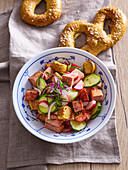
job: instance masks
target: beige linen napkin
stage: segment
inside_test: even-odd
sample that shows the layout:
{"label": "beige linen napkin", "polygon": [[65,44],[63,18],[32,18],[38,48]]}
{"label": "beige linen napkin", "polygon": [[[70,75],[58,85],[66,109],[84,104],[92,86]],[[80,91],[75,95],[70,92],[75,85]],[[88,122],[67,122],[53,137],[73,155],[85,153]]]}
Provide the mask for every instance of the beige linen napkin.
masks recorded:
{"label": "beige linen napkin", "polygon": [[1,24],[0,25],[0,169],[2,170],[6,169],[6,163],[8,147],[8,143],[9,127],[9,105],[10,87],[8,65],[9,56],[8,58],[9,46],[9,36],[8,25],[8,21],[11,11],[11,10],[8,11],[1,14],[0,15],[0,23],[3,23]]}
{"label": "beige linen napkin", "polygon": [[[5,12],[0,14],[0,107],[0,149],[0,170],[7,170],[7,155],[8,151],[9,135],[9,125],[10,107],[10,86],[9,67],[9,36],[8,23],[10,15],[12,11],[12,9],[9,9],[9,10]],[[42,165],[25,166],[24,165],[23,170],[46,170],[47,168],[47,166],[42,164]],[[15,168],[15,170],[21,170],[22,168]]]}
{"label": "beige linen napkin", "polygon": [[[54,164],[59,164],[75,162],[81,162],[104,163],[120,163],[120,157],[117,139],[115,123],[115,111],[111,118],[105,127],[99,132],[94,136],[80,142],[75,143],[71,144],[55,144],[43,141],[37,138],[28,132],[21,124],[17,118],[12,104],[12,100],[10,100],[10,115],[9,128],[6,122],[7,129],[6,139],[8,136],[8,127],[9,129],[9,142],[5,145],[8,145],[7,163],[7,167],[10,168],[19,167],[28,166],[27,168],[34,169],[36,164],[36,169],[47,168],[43,164],[53,163]],[[110,4],[110,0],[79,0],[62,0],[63,4],[62,16],[59,20],[54,23],[47,26],[41,28],[29,25],[23,22],[20,17],[20,6],[23,0],[20,0],[15,3],[9,22],[10,40],[10,54],[9,58],[10,66],[10,75],[11,91],[13,86],[14,80],[18,72],[25,62],[29,59],[43,51],[43,50],[59,46],[59,38],[62,31],[65,25],[69,22],[75,20],[84,19],[89,22],[93,22],[96,12],[101,8]],[[104,52],[98,56],[108,66],[112,73],[115,80],[116,72],[115,67],[112,61],[111,49],[107,50],[109,51]],[[3,102],[9,102],[9,97],[7,98],[8,93],[6,90],[6,101]],[[40,4],[38,11],[39,12],[42,7]],[[4,112],[9,112],[9,110],[4,110]],[[1,86],[5,88],[4,85],[0,84]],[[5,117],[8,118],[9,114]],[[78,44],[78,46],[82,44]]]}

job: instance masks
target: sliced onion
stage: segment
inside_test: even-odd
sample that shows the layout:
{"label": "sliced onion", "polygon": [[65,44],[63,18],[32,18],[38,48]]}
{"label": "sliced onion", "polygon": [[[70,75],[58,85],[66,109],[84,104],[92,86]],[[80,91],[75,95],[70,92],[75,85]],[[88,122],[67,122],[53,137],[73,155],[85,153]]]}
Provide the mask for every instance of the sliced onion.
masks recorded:
{"label": "sliced onion", "polygon": [[51,88],[50,93],[53,93],[53,90]]}
{"label": "sliced onion", "polygon": [[54,75],[55,80],[56,84],[59,79],[55,76]]}
{"label": "sliced onion", "polygon": [[39,95],[41,95],[41,93],[40,89],[37,88],[33,86],[33,88],[39,92]]}
{"label": "sliced onion", "polygon": [[62,91],[59,79],[55,76],[55,82],[58,84],[59,90],[57,88],[56,90],[60,92],[62,96]]}
{"label": "sliced onion", "polygon": [[50,116],[51,110],[53,106],[56,102],[54,102],[49,106],[48,115],[48,119],[50,119]]}
{"label": "sliced onion", "polygon": [[65,90],[70,90],[72,88],[65,84],[62,86],[67,89]]}
{"label": "sliced onion", "polygon": [[62,90],[60,84],[60,82],[58,82],[59,89],[62,96]]}
{"label": "sliced onion", "polygon": [[40,77],[43,78],[44,78],[44,74]]}
{"label": "sliced onion", "polygon": [[60,89],[58,88],[54,89],[59,92],[60,92]]}
{"label": "sliced onion", "polygon": [[45,88],[46,88],[50,86],[54,86],[55,84],[56,83],[52,83],[48,84]]}
{"label": "sliced onion", "polygon": [[42,94],[48,89],[46,88],[42,90],[41,94]]}
{"label": "sliced onion", "polygon": [[[42,95],[48,88],[46,87],[49,87],[49,89],[53,89],[53,88],[55,84],[56,83],[52,83],[48,84],[45,88],[44,90],[43,88]],[[51,93],[54,91],[49,91]]]}

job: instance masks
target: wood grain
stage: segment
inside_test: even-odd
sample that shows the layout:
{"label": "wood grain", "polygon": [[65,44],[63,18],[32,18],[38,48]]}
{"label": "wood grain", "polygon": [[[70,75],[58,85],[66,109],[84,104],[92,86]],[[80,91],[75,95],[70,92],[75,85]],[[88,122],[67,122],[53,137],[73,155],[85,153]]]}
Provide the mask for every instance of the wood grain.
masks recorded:
{"label": "wood grain", "polygon": [[[73,170],[100,170],[111,170],[109,169],[116,170],[127,170],[128,168],[128,148],[127,150],[128,144],[128,104],[127,100],[128,92],[128,57],[127,59],[128,51],[128,28],[125,34],[113,49],[114,49],[114,60],[117,67],[117,92],[116,111],[116,117],[117,131],[121,155],[121,164],[117,165],[118,164],[94,164],[82,163],[78,163],[59,165],[48,165],[48,170],[66,170],[64,169]],[[127,10],[128,4],[128,0],[122,0],[124,1],[118,0],[110,0],[112,1],[111,5],[118,7],[126,14],[128,19],[128,14]],[[14,0],[0,0],[0,12],[2,12],[13,6],[14,2]]]}

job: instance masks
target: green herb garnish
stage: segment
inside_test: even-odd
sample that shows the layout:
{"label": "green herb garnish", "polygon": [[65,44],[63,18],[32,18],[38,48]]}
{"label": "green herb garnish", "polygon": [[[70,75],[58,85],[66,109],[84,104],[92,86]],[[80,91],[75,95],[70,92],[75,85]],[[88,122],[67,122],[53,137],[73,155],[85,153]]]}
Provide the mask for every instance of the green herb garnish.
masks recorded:
{"label": "green herb garnish", "polygon": [[68,66],[68,71],[70,71],[72,63],[71,62]]}
{"label": "green herb garnish", "polygon": [[75,66],[71,66],[70,68],[71,70],[71,68],[81,70],[79,71],[83,72],[85,71],[81,68]]}
{"label": "green herb garnish", "polygon": [[52,76],[55,76],[51,73],[47,72],[45,72]]}
{"label": "green herb garnish", "polygon": [[39,120],[33,117],[31,117],[32,119],[37,121]]}
{"label": "green herb garnish", "polygon": [[81,112],[76,112],[74,114],[76,115]]}
{"label": "green herb garnish", "polygon": [[40,77],[38,73],[37,85],[40,85]]}
{"label": "green herb garnish", "polygon": [[57,120],[55,119],[47,119],[47,121],[53,120]]}
{"label": "green herb garnish", "polygon": [[60,95],[61,95],[61,93],[54,89],[52,89],[52,90]]}

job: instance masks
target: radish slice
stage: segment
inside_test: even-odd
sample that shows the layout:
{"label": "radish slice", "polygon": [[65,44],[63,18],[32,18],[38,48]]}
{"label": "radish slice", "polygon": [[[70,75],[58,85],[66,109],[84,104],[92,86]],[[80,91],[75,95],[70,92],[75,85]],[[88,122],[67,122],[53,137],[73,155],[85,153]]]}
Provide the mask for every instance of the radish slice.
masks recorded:
{"label": "radish slice", "polygon": [[73,88],[74,90],[78,90],[79,91],[83,89],[84,87],[84,83],[81,79]]}
{"label": "radish slice", "polygon": [[86,107],[86,110],[90,110],[94,108],[96,104],[96,102],[97,101],[93,100],[91,101],[90,101]]}
{"label": "radish slice", "polygon": [[38,104],[38,105],[48,108],[48,102],[46,101],[40,101]]}
{"label": "radish slice", "polygon": [[71,72],[75,69],[73,68],[71,68],[70,71]]}
{"label": "radish slice", "polygon": [[63,72],[66,74],[70,74],[71,73],[67,71]]}
{"label": "radish slice", "polygon": [[76,67],[80,68],[81,68],[81,67],[77,65],[72,63],[71,65],[70,72],[71,72],[76,68],[72,68],[72,66],[78,68]]}
{"label": "radish slice", "polygon": [[68,95],[70,92],[70,90],[66,91],[67,90],[63,90],[62,93],[62,95]]}
{"label": "radish slice", "polygon": [[65,84],[62,86],[67,89],[65,90],[70,90],[72,88]]}
{"label": "radish slice", "polygon": [[61,99],[65,101],[63,103],[62,101],[62,106],[65,106],[69,103],[70,99],[68,95],[63,95],[62,94]]}
{"label": "radish slice", "polygon": [[90,103],[88,102],[82,102],[83,104],[83,106],[86,106]]}
{"label": "radish slice", "polygon": [[71,66],[77,67],[81,68],[81,67],[73,63],[72,62]]}

